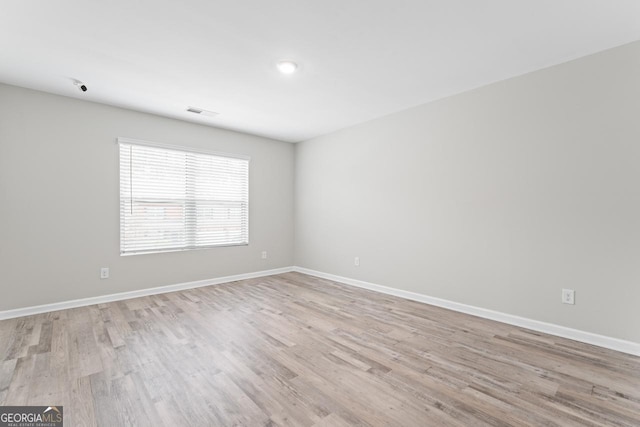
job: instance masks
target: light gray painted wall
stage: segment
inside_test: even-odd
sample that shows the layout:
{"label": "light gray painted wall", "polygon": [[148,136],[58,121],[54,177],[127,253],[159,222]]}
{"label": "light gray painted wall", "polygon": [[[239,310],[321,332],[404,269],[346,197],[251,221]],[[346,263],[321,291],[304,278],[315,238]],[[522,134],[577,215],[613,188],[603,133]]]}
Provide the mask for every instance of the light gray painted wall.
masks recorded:
{"label": "light gray painted wall", "polygon": [[[635,43],[421,106],[296,145],[295,240],[295,265],[622,339],[640,341],[640,45]],[[576,306],[560,304],[562,287],[576,289]],[[354,256],[360,256],[361,267],[354,267]]]}
{"label": "light gray painted wall", "polygon": [[[23,307],[289,266],[293,259],[293,177],[294,149],[291,144],[43,93],[0,84],[0,310]],[[251,156],[250,177],[250,245],[181,252],[119,257],[119,207],[118,152],[115,140],[119,136],[247,155]],[[99,269],[104,266],[111,268],[111,279],[99,280]],[[266,249],[270,258],[261,260],[260,253]]]}

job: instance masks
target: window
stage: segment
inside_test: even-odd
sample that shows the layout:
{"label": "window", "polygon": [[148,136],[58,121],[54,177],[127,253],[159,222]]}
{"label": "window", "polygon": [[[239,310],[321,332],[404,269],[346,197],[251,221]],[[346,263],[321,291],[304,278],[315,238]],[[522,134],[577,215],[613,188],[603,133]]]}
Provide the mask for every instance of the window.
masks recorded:
{"label": "window", "polygon": [[199,152],[119,138],[120,166],[120,254],[128,254],[182,250],[220,246],[248,244],[248,184],[249,158]]}

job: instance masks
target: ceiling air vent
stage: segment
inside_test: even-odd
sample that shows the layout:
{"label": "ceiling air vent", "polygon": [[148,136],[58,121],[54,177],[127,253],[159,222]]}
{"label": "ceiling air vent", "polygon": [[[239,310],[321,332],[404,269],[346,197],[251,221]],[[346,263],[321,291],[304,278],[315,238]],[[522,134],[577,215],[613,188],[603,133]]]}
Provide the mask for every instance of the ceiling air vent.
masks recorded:
{"label": "ceiling air vent", "polygon": [[218,115],[219,113],[202,109],[194,107],[188,107],[185,111],[200,115],[210,117],[214,117]]}

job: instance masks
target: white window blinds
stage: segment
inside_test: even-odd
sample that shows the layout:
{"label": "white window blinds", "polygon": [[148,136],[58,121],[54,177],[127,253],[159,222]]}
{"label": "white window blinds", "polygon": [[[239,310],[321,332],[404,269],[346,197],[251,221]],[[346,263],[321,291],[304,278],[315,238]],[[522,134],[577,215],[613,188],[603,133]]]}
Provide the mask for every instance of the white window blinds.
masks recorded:
{"label": "white window blinds", "polygon": [[248,244],[248,187],[249,159],[237,158],[145,144],[119,138],[120,162],[120,254],[128,254],[192,249],[219,246]]}

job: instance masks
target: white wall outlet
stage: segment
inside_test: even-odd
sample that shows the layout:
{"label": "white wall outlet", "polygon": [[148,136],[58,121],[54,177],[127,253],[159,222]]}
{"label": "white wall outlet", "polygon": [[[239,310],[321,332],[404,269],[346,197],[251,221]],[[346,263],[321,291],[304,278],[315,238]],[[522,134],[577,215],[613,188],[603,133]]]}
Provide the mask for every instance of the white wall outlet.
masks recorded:
{"label": "white wall outlet", "polygon": [[575,303],[575,291],[571,289],[562,289],[562,303],[574,305]]}
{"label": "white wall outlet", "polygon": [[262,259],[267,259],[267,251],[262,251],[261,256]]}
{"label": "white wall outlet", "polygon": [[109,268],[105,267],[104,267],[100,269],[100,279],[108,279],[109,277]]}
{"label": "white wall outlet", "polygon": [[354,260],[354,266],[359,266],[360,264],[360,259],[359,257],[355,257]]}

